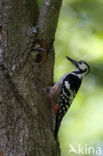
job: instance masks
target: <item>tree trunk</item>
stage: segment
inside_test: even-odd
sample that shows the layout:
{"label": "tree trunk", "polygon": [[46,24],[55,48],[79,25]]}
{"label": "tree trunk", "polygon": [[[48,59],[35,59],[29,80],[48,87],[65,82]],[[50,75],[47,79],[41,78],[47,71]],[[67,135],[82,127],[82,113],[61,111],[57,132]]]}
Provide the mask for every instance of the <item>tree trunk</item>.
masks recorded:
{"label": "tree trunk", "polygon": [[[54,139],[53,122],[54,122],[52,109],[53,109],[49,100],[46,93],[45,88],[53,85],[53,76],[54,56],[54,52],[53,43],[60,9],[62,0],[44,0],[39,14],[38,4],[36,0],[0,0],[0,156],[60,156],[59,142]],[[44,52],[38,51],[39,55],[33,56],[36,54],[31,49],[35,48],[36,45],[39,41],[40,46],[46,50]],[[38,29],[38,33],[35,27],[34,29],[35,25]]]}

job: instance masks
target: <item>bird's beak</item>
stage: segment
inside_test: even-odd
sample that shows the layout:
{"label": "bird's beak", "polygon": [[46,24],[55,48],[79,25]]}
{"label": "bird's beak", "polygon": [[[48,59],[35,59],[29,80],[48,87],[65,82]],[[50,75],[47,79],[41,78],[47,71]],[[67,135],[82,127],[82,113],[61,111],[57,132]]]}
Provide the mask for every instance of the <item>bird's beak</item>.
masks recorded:
{"label": "bird's beak", "polygon": [[41,52],[40,51],[44,52],[46,50],[44,48],[38,47],[39,48],[35,48],[35,51]]}
{"label": "bird's beak", "polygon": [[75,65],[75,67],[78,67],[78,62],[66,56],[66,57],[71,63]]}

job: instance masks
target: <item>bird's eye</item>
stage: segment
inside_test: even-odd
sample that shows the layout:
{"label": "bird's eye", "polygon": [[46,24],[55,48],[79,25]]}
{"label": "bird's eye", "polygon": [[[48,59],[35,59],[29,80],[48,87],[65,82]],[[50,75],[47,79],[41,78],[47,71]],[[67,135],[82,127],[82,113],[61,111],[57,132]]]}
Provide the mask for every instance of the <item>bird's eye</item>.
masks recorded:
{"label": "bird's eye", "polygon": [[82,61],[80,61],[79,64],[82,64]]}

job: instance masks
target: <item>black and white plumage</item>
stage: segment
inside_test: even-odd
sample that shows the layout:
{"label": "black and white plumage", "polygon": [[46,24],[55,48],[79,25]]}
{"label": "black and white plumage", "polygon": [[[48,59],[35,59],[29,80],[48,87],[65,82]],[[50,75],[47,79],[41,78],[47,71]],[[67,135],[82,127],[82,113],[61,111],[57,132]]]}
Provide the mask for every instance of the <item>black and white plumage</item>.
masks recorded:
{"label": "black and white plumage", "polygon": [[56,116],[55,131],[55,139],[57,136],[58,132],[62,119],[68,110],[70,106],[71,105],[74,98],[80,87],[83,77],[89,73],[90,69],[87,63],[83,61],[78,61],[78,62],[68,57],[65,57],[69,60],[74,64],[76,68],[73,72],[65,74],[65,75],[61,77],[59,81],[55,84],[56,89],[57,89],[56,91],[60,90],[60,95],[58,99],[58,108],[56,112]]}

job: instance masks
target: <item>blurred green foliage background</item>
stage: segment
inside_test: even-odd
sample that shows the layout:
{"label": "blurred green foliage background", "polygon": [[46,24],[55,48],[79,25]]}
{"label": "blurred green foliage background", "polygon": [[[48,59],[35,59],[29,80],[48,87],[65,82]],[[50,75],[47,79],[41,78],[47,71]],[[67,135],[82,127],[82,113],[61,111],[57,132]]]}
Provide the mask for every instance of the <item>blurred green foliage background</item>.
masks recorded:
{"label": "blurred green foliage background", "polygon": [[[56,34],[55,47],[56,54],[55,65],[54,78],[55,82],[64,74],[70,71],[71,72],[74,68],[72,64],[66,60],[65,56],[68,56],[74,59],[79,60],[83,60],[87,62],[90,66],[91,72],[88,76],[83,79],[82,85],[78,93],[69,110],[63,119],[59,132],[59,137],[62,154],[62,156],[69,156],[76,155],[73,153],[69,153],[70,145],[71,144],[77,149],[79,144],[84,147],[92,146],[95,147],[99,146],[103,149],[103,126],[102,122],[103,118],[103,0],[64,0],[61,10],[58,26]],[[94,154],[82,154],[85,156],[89,155],[91,156]],[[98,155],[103,156],[103,153]]]}

